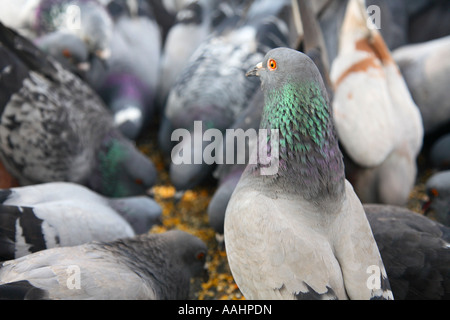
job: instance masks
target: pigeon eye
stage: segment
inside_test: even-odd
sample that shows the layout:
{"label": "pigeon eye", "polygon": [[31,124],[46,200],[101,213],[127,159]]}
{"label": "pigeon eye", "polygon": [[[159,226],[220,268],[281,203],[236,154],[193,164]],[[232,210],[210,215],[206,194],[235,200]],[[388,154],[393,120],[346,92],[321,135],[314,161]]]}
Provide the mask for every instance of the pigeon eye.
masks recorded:
{"label": "pigeon eye", "polygon": [[438,191],[437,190],[433,188],[432,190],[431,188],[431,194],[436,197],[439,195]]}
{"label": "pigeon eye", "polygon": [[205,255],[205,253],[203,252],[201,252],[197,254],[196,259],[201,261],[202,260],[204,259]]}
{"label": "pigeon eye", "polygon": [[71,52],[67,49],[64,49],[62,52],[63,56],[67,58],[71,58],[72,56]]}
{"label": "pigeon eye", "polygon": [[270,70],[275,70],[277,68],[277,64],[276,60],[272,59],[269,59],[267,65]]}
{"label": "pigeon eye", "polygon": [[142,179],[138,178],[136,180],[135,178],[135,183],[139,185],[143,185],[143,183],[144,183]]}

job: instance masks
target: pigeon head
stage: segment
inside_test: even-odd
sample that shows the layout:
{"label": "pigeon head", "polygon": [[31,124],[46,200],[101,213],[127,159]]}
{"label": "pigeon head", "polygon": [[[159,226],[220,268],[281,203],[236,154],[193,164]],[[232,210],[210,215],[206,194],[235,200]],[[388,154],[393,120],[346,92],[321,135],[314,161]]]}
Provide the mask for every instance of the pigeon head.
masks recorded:
{"label": "pigeon head", "polygon": [[263,90],[276,89],[282,87],[287,83],[305,83],[312,82],[323,85],[323,81],[315,64],[307,55],[293,49],[285,48],[276,48],[269,51],[266,55],[263,61],[258,64],[247,72],[245,76],[257,76],[261,78],[261,83]]}
{"label": "pigeon head", "polygon": [[[318,68],[308,56],[296,50],[285,48],[277,48],[269,51],[263,61],[247,72],[246,76],[258,76],[261,80],[261,85],[264,96],[264,107],[260,127],[262,129],[278,130],[279,162],[279,169],[276,175],[267,178],[284,185],[299,185],[304,186],[306,190],[298,190],[307,198],[319,198],[324,195],[340,195],[344,189],[344,170],[342,156],[333,124],[331,108],[329,104],[326,90]],[[267,142],[271,143],[270,133]]]}
{"label": "pigeon head", "polygon": [[156,170],[150,159],[140,152],[132,142],[126,139],[118,132],[114,132],[105,136],[99,149],[97,157],[97,163],[94,174],[92,174],[89,180],[89,186],[94,190],[106,196],[113,197],[124,197],[136,195],[145,194],[148,189],[153,186],[156,180]]}
{"label": "pigeon head", "polygon": [[202,240],[186,232],[177,230],[166,231],[165,235],[166,243],[171,253],[174,260],[173,262],[183,268],[181,271],[186,272],[188,277],[198,277],[205,276],[206,271],[205,266],[207,251],[207,246]]}
{"label": "pigeon head", "polygon": [[437,220],[445,225],[450,226],[450,170],[445,170],[435,174],[427,181],[426,186],[426,192],[430,200],[426,202],[423,207],[426,215],[431,215]]}
{"label": "pigeon head", "polygon": [[64,66],[75,73],[83,73],[89,70],[90,65],[89,62],[89,54],[85,43],[78,37],[70,33],[60,31],[56,31],[36,39],[36,44],[40,49],[53,57]]}

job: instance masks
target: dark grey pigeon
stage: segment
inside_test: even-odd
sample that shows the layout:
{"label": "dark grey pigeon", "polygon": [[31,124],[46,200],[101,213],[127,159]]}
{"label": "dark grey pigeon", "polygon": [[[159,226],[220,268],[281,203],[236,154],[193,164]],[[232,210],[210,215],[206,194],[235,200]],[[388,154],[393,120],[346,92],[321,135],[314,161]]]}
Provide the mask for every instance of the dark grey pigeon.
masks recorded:
{"label": "dark grey pigeon", "polygon": [[417,300],[448,300],[450,296],[450,228],[403,207],[375,204],[365,204],[364,208],[374,236],[381,254],[395,299]]}
{"label": "dark grey pigeon", "polygon": [[260,155],[258,164],[247,166],[228,204],[225,216],[224,234],[228,260],[232,274],[243,295],[248,299],[389,299],[393,298],[385,268],[361,203],[344,174],[344,167],[325,87],[319,71],[311,59],[303,53],[287,48],[277,48],[268,52],[263,60],[247,73],[248,76],[260,76],[264,98],[264,106],[260,128],[274,131],[267,134],[267,143],[257,148],[270,153]]}
{"label": "dark grey pigeon", "polygon": [[431,215],[438,221],[446,226],[450,226],[450,170],[445,170],[434,174],[430,177],[426,183],[426,192],[429,198],[429,199],[424,205],[425,214]]}
{"label": "dark grey pigeon", "polygon": [[0,24],[0,158],[8,171],[23,185],[57,181],[68,181],[85,185],[106,196],[116,197],[142,194],[153,185],[156,179],[156,171],[151,161],[136,148],[135,144],[124,137],[116,128],[112,117],[101,100],[90,87],[64,68],[52,58],[45,55],[28,40]]}
{"label": "dark grey pigeon", "polygon": [[121,239],[111,242],[93,242],[77,246],[48,249],[14,260],[3,262],[0,269],[0,296],[4,299],[56,299],[135,300],[139,299],[160,300],[175,299],[180,300],[188,298],[191,277],[204,276],[204,269],[207,247],[200,239],[185,232],[176,230],[158,234],[146,234],[130,238]]}
{"label": "dark grey pigeon", "polygon": [[[290,1],[274,1],[261,0],[253,3],[248,12],[242,19],[227,18],[219,27],[220,31],[215,33],[201,44],[193,54],[189,63],[181,72],[168,97],[163,122],[160,131],[160,145],[170,152],[175,144],[180,150],[191,150],[191,163],[176,164],[172,162],[170,169],[170,178],[175,187],[179,190],[185,190],[196,186],[211,172],[214,167],[204,161],[199,164],[194,163],[194,159],[202,158],[204,149],[210,143],[204,139],[203,145],[191,143],[186,139],[177,143],[171,142],[171,136],[174,130],[180,128],[188,130],[192,137],[191,141],[202,140],[203,134],[207,129],[216,129],[223,131],[231,126],[239,114],[246,106],[258,87],[257,81],[245,79],[245,71],[261,59],[267,51],[276,46],[288,46],[289,31],[284,18],[290,15]],[[194,131],[194,121],[201,121],[202,130]]]}
{"label": "dark grey pigeon", "polygon": [[83,186],[76,184],[64,182],[48,183],[0,190],[0,260],[8,260],[17,258],[36,251],[56,247],[77,245],[92,241],[110,241],[125,237],[129,237],[149,231],[152,226],[160,222],[162,211],[161,207],[153,200],[145,196],[141,196],[118,198],[109,198],[102,196]]}

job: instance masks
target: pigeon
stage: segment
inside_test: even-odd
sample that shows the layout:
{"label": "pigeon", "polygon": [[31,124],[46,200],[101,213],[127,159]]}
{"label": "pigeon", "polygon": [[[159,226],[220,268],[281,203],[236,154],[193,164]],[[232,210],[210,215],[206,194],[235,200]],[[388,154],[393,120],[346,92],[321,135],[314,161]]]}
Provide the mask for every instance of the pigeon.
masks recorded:
{"label": "pigeon", "polygon": [[148,232],[153,225],[160,222],[162,211],[161,207],[153,200],[145,196],[141,196],[118,198],[109,198],[102,196],[83,186],[77,184],[64,182],[54,182],[42,184],[0,190],[0,216],[1,260],[11,260],[36,251],[55,247],[77,245],[92,241],[111,241],[123,237],[129,237]]}
{"label": "pigeon", "polygon": [[95,90],[99,90],[99,84],[104,80],[107,68],[107,63],[95,55],[90,54],[87,46],[85,42],[75,35],[66,31],[54,31],[56,32],[49,33],[33,40],[34,44],[41,50],[47,54],[51,55],[55,59],[66,69],[78,76]]}
{"label": "pigeon", "polygon": [[450,228],[412,211],[402,207],[377,204],[365,204],[364,208],[387,272],[394,297],[398,300],[448,300],[450,296]]}
{"label": "pigeon", "polygon": [[2,262],[0,269],[0,296],[4,299],[10,298],[12,293],[16,293],[13,297],[17,299],[68,299],[82,300],[86,299],[105,300],[180,300],[188,298],[191,277],[204,276],[204,269],[207,247],[200,239],[183,231],[173,230],[158,234],[145,234],[129,238],[120,239],[110,242],[92,242],[78,246],[54,248],[41,251],[13,260]]}
{"label": "pigeon", "polygon": [[113,25],[112,20],[104,6],[96,0],[40,0],[33,19],[33,30],[37,37],[56,31],[61,31],[70,32],[86,43],[89,53],[98,57],[103,60],[107,60],[111,54],[110,41],[113,35]]}
{"label": "pigeon", "polygon": [[34,42],[39,49],[55,58],[60,64],[73,73],[81,76],[90,69],[89,54],[86,44],[78,37],[70,33],[62,31],[56,31],[45,35],[35,40]]}
{"label": "pigeon", "polygon": [[[245,150],[247,158],[244,163],[239,163],[236,158],[232,164],[219,164],[213,175],[219,179],[219,185],[210,202],[208,208],[209,223],[216,232],[216,238],[220,244],[223,242],[224,222],[225,214],[228,202],[249,160],[248,155],[253,146],[246,145]],[[310,1],[300,1],[299,5],[301,20],[303,28],[303,47],[306,53],[315,63],[324,79],[328,78],[328,73],[326,63],[326,53],[320,28],[315,19],[308,19],[314,15],[314,2]],[[262,110],[264,103],[262,91],[258,91],[252,98],[248,106],[237,119],[231,129],[241,129],[246,130],[251,129],[258,130],[261,120]],[[330,88],[329,81],[324,80],[328,95],[332,95],[332,89]],[[235,150],[235,155],[244,152],[243,150]],[[226,155],[226,149],[223,154]]]}
{"label": "pigeon", "polygon": [[436,220],[445,225],[450,227],[450,170],[446,170],[435,173],[431,176],[427,181],[425,186],[427,195],[428,195],[429,199],[423,206],[426,215],[432,215]]}
{"label": "pigeon", "polygon": [[[223,22],[221,32],[210,37],[201,44],[193,54],[189,63],[181,72],[168,97],[162,124],[159,135],[159,144],[171,150],[170,179],[177,190],[186,190],[194,187],[201,183],[213,171],[214,165],[196,159],[203,158],[204,150],[210,143],[204,136],[204,132],[209,129],[214,129],[222,132],[231,126],[238,115],[245,107],[257,89],[258,82],[245,80],[245,71],[261,59],[268,50],[274,47],[287,44],[289,32],[283,16],[289,13],[290,6],[287,1],[280,1],[275,4],[270,0],[270,5],[265,1],[257,1],[249,9],[243,20],[228,19]],[[177,144],[173,133],[176,129],[185,129],[192,139],[184,139]],[[175,160],[181,153],[185,158],[189,151],[191,155],[191,159],[181,161]]]}
{"label": "pigeon", "polygon": [[162,51],[160,70],[161,77],[159,82],[158,95],[157,99],[161,110],[163,110],[166,102],[167,96],[176,80],[177,76],[187,63],[192,54],[201,42],[205,40],[212,30],[212,12],[216,9],[217,1],[200,0],[198,1],[192,1],[178,12],[174,24],[168,31]]}
{"label": "pigeon", "polygon": [[[107,62],[107,70],[97,90],[113,114],[115,124],[126,137],[135,141],[151,122],[154,111],[154,103],[159,77],[158,73],[161,48],[161,33],[152,13],[146,1],[142,0],[136,4],[140,5],[132,13],[133,8],[128,8],[126,0],[112,0],[108,6],[109,11],[114,20],[114,36],[110,43],[111,55]],[[146,37],[136,37],[142,34]]]}
{"label": "pigeon", "polygon": [[450,54],[450,36],[445,37],[421,43],[403,46],[395,50],[392,55],[400,70],[407,84],[413,98],[420,110],[422,116],[424,129],[426,135],[446,127],[450,122],[450,93],[446,84],[450,79],[450,63],[447,58]]}
{"label": "pigeon", "polygon": [[257,146],[259,155],[257,164],[249,164],[242,175],[229,201],[225,216],[224,235],[228,261],[235,281],[246,299],[393,299],[385,269],[362,205],[351,185],[345,178],[344,167],[325,87],[319,71],[313,62],[307,55],[289,48],[275,48],[267,53],[263,61],[247,72],[247,76],[259,76],[264,97],[264,106],[260,128],[270,130],[260,141],[268,141]]}
{"label": "pigeon", "polygon": [[[367,14],[359,0],[349,0],[345,18],[341,29],[339,54],[333,62],[330,73],[330,78],[334,87],[333,106],[334,120],[340,143],[346,156],[356,164],[354,173],[350,173],[351,166],[346,166],[347,175],[361,201],[365,203],[373,202],[389,204],[404,205],[414,185],[417,173],[416,159],[422,147],[424,131],[420,112],[411,95],[406,84],[381,35],[376,28],[367,26]],[[370,178],[365,174],[364,169],[377,171]],[[370,186],[371,193],[366,192],[364,186]],[[358,166],[363,172],[359,175]],[[357,180],[364,179],[364,183]]]}
{"label": "pigeon", "polygon": [[[250,140],[252,131],[256,133],[260,123],[262,114],[263,102],[263,96],[261,91],[258,91],[251,100],[247,108],[243,110],[230,129],[235,134],[229,138],[235,140],[234,136],[241,129],[245,136],[247,135],[249,138],[245,140],[245,145],[241,147],[237,142],[232,144],[234,148],[234,157],[230,164],[225,163],[219,164],[212,175],[218,180],[218,186],[208,206],[207,212],[210,226],[214,229],[218,242],[223,244],[224,222],[226,209],[230,198],[236,186],[250,159],[250,152],[254,147],[255,141]],[[227,147],[228,136],[225,136],[225,140],[222,147],[225,159],[228,151]],[[238,157],[244,154],[246,159],[239,161]]]}
{"label": "pigeon", "polygon": [[443,135],[436,140],[432,145],[430,150],[429,157],[430,163],[433,168],[440,170],[445,170],[450,169],[450,133],[446,133],[448,134]]}
{"label": "pigeon", "polygon": [[113,197],[119,197],[143,194],[155,183],[157,174],[154,166],[150,159],[138,150],[134,142],[127,139],[118,131],[110,114],[101,100],[92,89],[77,77],[65,69],[51,57],[44,54],[29,41],[10,29],[0,24],[0,114],[0,159],[9,173],[17,179],[20,185],[25,185],[56,181],[66,181],[82,184],[103,195]]}

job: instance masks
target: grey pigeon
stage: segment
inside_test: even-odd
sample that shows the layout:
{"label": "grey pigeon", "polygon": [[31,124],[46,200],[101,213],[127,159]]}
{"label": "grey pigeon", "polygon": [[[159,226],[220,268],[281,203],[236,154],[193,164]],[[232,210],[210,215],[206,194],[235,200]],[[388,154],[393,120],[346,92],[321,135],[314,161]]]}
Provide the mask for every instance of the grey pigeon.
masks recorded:
{"label": "grey pigeon", "polygon": [[39,37],[55,31],[64,31],[69,32],[75,35],[85,42],[90,54],[95,55],[104,60],[108,59],[110,55],[110,41],[113,35],[113,25],[112,20],[104,6],[96,0],[40,0],[37,8],[35,12],[33,28],[35,34]]}
{"label": "grey pigeon", "polygon": [[[319,71],[311,59],[303,53],[287,48],[277,48],[268,52],[263,61],[246,74],[260,76],[264,98],[264,106],[260,129],[270,129],[266,144],[257,147],[270,152],[270,167],[263,151],[257,164],[247,166],[228,204],[225,217],[224,234],[228,260],[233,277],[246,299],[392,299],[388,278],[362,205],[344,174],[344,167],[325,87]],[[277,149],[280,157],[275,157]]]}
{"label": "grey pigeon", "polygon": [[90,54],[86,43],[72,33],[58,30],[44,35],[33,40],[36,46],[44,52],[50,55],[60,63],[65,68],[78,76],[87,83],[94,89],[97,90],[99,84],[104,79],[107,66],[103,60],[94,55]]}
{"label": "grey pigeon", "polygon": [[22,37],[12,30],[0,25],[0,114],[0,158],[7,170],[23,185],[55,181],[69,181],[85,185],[104,195],[117,197],[142,194],[153,185],[156,179],[156,170],[152,162],[136,148],[135,144],[124,137],[115,126],[112,117],[101,100],[90,87],[64,68],[52,58],[45,55],[28,40]]}
{"label": "grey pigeon", "polygon": [[429,198],[429,199],[424,205],[425,214],[429,214],[433,216],[436,220],[445,225],[450,227],[450,170],[443,170],[445,171],[438,172],[434,174],[427,180],[426,185],[426,192]]}
{"label": "grey pigeon", "polygon": [[155,201],[145,196],[141,196],[118,198],[110,198],[104,197],[83,186],[65,182],[48,183],[0,190],[0,260],[7,260],[14,259],[33,252],[54,247],[77,245],[92,241],[110,241],[120,238],[148,232],[153,225],[160,222],[162,209]]}
{"label": "grey pigeon", "polygon": [[110,242],[93,242],[77,246],[48,249],[14,260],[3,262],[0,269],[0,296],[4,299],[10,298],[10,293],[17,292],[17,288],[21,288],[21,294],[14,299],[86,299],[135,300],[139,299],[158,300],[175,299],[180,300],[188,298],[191,277],[203,276],[207,247],[200,239],[185,232],[176,230],[158,234],[146,234],[130,238],[121,239]]}
{"label": "grey pigeon", "polygon": [[98,86],[97,90],[113,114],[115,123],[123,134],[129,139],[136,140],[152,121],[152,117],[154,113],[154,105],[159,77],[159,71],[161,48],[162,42],[160,29],[156,22],[153,13],[145,0],[137,1],[138,7],[130,8],[125,0],[114,0],[109,3],[108,8],[114,19],[114,36],[111,41],[111,55],[107,62],[107,67],[104,78]]}
{"label": "grey pigeon", "polygon": [[[208,129],[215,129],[223,131],[230,127],[238,115],[245,107],[257,88],[257,82],[245,80],[245,71],[261,59],[268,50],[276,46],[287,45],[289,33],[284,16],[290,13],[289,1],[281,1],[274,3],[270,1],[258,1],[253,3],[248,12],[241,20],[231,18],[224,21],[221,26],[221,32],[213,35],[203,42],[192,55],[189,64],[183,69],[169,94],[162,125],[160,129],[160,145],[170,146],[172,160],[175,154],[180,154],[180,150],[190,150],[192,158],[188,161],[180,164],[172,161],[170,169],[170,178],[175,187],[179,190],[185,190],[196,186],[212,171],[213,167],[205,162],[195,163],[195,159],[202,158],[205,147],[210,143],[203,138],[203,133]],[[175,145],[176,149],[171,148],[175,143],[171,143],[173,130],[180,128],[188,131],[192,137],[191,141],[202,141],[202,144],[191,143],[187,138]],[[195,130],[195,121],[201,121],[202,129]]]}
{"label": "grey pigeon", "polygon": [[365,204],[364,208],[374,236],[381,254],[395,299],[406,300],[448,300],[450,296],[450,228],[403,207],[375,204]]}
{"label": "grey pigeon", "polygon": [[432,133],[449,125],[450,121],[450,94],[447,83],[450,81],[450,60],[447,58],[450,54],[450,36],[445,37],[421,43],[405,45],[395,50],[392,55],[399,67],[413,98],[420,110],[422,116],[424,129],[426,134]]}

